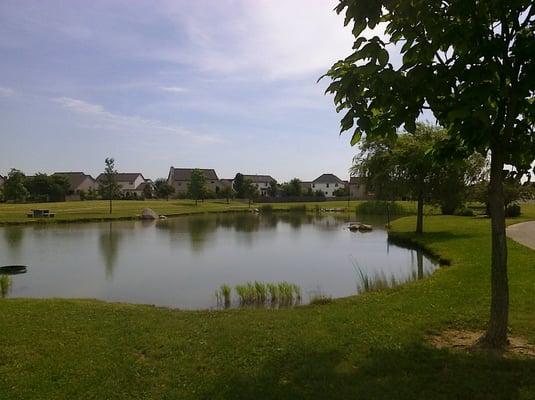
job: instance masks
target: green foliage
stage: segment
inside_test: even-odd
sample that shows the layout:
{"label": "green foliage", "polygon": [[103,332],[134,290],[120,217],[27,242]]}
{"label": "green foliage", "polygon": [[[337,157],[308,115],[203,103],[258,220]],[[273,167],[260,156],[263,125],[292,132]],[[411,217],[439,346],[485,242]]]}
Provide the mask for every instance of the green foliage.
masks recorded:
{"label": "green foliage", "polygon": [[191,177],[188,186],[188,193],[191,198],[195,200],[197,205],[198,200],[204,198],[206,191],[206,178],[203,173],[200,169],[194,169],[191,173]]}
{"label": "green foliage", "polygon": [[269,187],[267,191],[268,196],[272,197],[276,197],[278,195],[279,191],[279,186],[276,181],[273,180],[269,182]]}
{"label": "green foliage", "polygon": [[157,198],[169,199],[170,196],[175,192],[175,188],[169,184],[165,178],[159,178],[155,180],[154,185],[154,191]]}
{"label": "green foliage", "polygon": [[143,198],[146,199],[152,199],[154,194],[153,193],[153,186],[149,183],[147,183],[143,189]]}
{"label": "green foliage", "polygon": [[366,201],[357,205],[356,210],[357,214],[368,215],[405,215],[409,212],[401,205],[395,202],[381,201]]}
{"label": "green foliage", "polygon": [[298,178],[294,178],[289,182],[283,183],[280,188],[281,193],[285,196],[293,196],[297,197],[302,195],[302,183]]}
{"label": "green foliage", "polygon": [[349,195],[349,188],[348,186],[346,187],[341,187],[334,191],[333,193],[335,197],[343,197],[347,198]]}
{"label": "green foliage", "polygon": [[301,304],[301,291],[300,286],[283,281],[278,283],[265,283],[256,281],[254,282],[249,282],[235,286],[235,290],[238,296],[240,304],[243,306],[249,306],[253,305],[258,306],[264,306],[268,304],[272,306],[289,306]]}
{"label": "green foliage", "polygon": [[236,193],[236,197],[239,198],[246,198],[246,195],[244,191],[244,178],[243,174],[239,173],[237,173],[233,181],[233,188]]}
{"label": "green foliage", "polygon": [[520,205],[516,204],[511,204],[506,207],[506,217],[510,217],[508,218],[515,217],[519,217],[521,214],[521,209]]}
{"label": "green foliage", "polygon": [[102,179],[99,183],[99,191],[102,199],[108,200],[119,199],[121,198],[121,193],[120,186],[117,182],[117,171],[115,168],[115,162],[113,158],[105,158],[105,168]]}
{"label": "green foliage", "polygon": [[226,308],[230,307],[231,303],[231,298],[232,288],[228,285],[224,284],[220,286],[220,287],[215,293],[216,298],[218,306],[222,306]]}
{"label": "green foliage", "polygon": [[27,197],[29,196],[29,192],[25,186],[25,182],[26,178],[23,172],[19,170],[15,169],[11,169],[4,184],[3,189],[4,196],[6,201],[10,201],[20,203],[26,201]]}
{"label": "green foliage", "polygon": [[247,178],[243,181],[243,185],[241,187],[242,194],[242,198],[246,198],[249,200],[249,204],[250,206],[251,202],[258,198],[260,194],[257,185],[252,182],[253,181]]}

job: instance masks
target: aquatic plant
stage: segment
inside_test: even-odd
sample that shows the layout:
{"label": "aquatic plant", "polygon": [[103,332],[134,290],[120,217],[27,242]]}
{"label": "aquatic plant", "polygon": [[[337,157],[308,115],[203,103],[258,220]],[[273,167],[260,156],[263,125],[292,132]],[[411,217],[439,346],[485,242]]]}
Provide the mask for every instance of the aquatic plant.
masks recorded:
{"label": "aquatic plant", "polygon": [[255,298],[255,303],[258,304],[263,304],[266,302],[267,298],[267,291],[266,284],[263,283],[255,280],[254,284]]}
{"label": "aquatic plant", "polygon": [[216,292],[216,298],[218,306],[223,306],[226,308],[230,307],[231,303],[231,296],[232,288],[228,285],[224,284],[220,286],[220,287]]}
{"label": "aquatic plant", "polygon": [[11,289],[12,283],[10,276],[6,275],[0,275],[0,298],[6,298],[8,295]]}
{"label": "aquatic plant", "polygon": [[253,282],[249,282],[235,286],[235,290],[239,300],[240,305],[244,306],[247,305],[263,306],[268,303],[274,306],[287,306],[301,303],[301,288],[297,285],[286,282],[285,281],[277,283],[265,283],[258,281]]}
{"label": "aquatic plant", "polygon": [[269,295],[271,304],[272,303],[273,304],[277,303],[279,298],[279,294],[278,285],[273,283],[267,283],[266,285]]}

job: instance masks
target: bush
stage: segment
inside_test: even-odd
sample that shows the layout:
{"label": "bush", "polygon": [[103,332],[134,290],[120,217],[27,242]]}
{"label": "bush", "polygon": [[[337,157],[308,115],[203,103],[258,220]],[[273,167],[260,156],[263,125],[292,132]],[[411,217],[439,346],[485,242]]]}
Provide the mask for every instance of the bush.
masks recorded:
{"label": "bush", "polygon": [[521,209],[520,205],[516,204],[512,204],[506,207],[506,211],[505,213],[507,218],[517,217],[521,215]]}
{"label": "bush", "polygon": [[269,213],[273,212],[273,206],[270,204],[264,204],[258,208],[261,213]]}
{"label": "bush", "polygon": [[390,215],[404,215],[408,213],[403,207],[403,206],[397,203],[384,201],[367,201],[362,203],[357,206],[356,210],[358,214],[379,215],[386,215],[389,210]]}
{"label": "bush", "polygon": [[458,208],[455,212],[455,215],[462,216],[469,216],[471,217],[475,215],[475,213],[472,209],[464,207],[459,209]]}

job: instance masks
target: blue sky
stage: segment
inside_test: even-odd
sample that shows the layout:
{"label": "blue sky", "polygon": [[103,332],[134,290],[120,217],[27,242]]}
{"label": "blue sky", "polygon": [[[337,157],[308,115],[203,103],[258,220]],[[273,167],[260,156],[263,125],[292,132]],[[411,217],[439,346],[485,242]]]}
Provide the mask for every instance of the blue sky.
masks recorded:
{"label": "blue sky", "polygon": [[236,172],[270,174],[280,181],[294,177],[309,180],[329,171],[345,179],[356,149],[350,148],[348,135],[339,136],[339,120],[330,97],[322,95],[327,82],[316,83],[317,78],[334,62],[351,52],[352,36],[332,10],[336,2],[325,0],[111,1],[3,1],[0,6],[0,174],[5,175],[12,166],[28,173],[81,170],[96,175],[102,170],[105,156],[115,156],[118,169],[124,172],[142,172],[149,178],[165,177],[170,166],[215,168],[220,177],[232,177]]}

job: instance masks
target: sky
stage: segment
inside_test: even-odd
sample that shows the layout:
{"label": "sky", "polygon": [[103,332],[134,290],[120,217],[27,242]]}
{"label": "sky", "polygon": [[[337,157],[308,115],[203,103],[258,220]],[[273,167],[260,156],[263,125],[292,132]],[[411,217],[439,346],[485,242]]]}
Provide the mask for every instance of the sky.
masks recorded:
{"label": "sky", "polygon": [[323,95],[328,80],[315,82],[334,62],[350,54],[353,41],[349,28],[343,28],[343,18],[333,11],[336,0],[271,0],[75,1],[49,1],[1,0],[0,6],[0,172],[3,176],[14,166],[29,175],[38,172],[83,171],[94,176],[103,171],[105,157],[115,157],[118,172],[142,172],[146,178],[166,177],[170,167],[214,168],[221,179],[232,177],[238,172],[249,174],[270,174],[281,182],[296,177],[310,181],[323,173],[333,173],[346,180],[355,150],[349,143],[349,134],[339,135],[339,120],[330,95]]}

